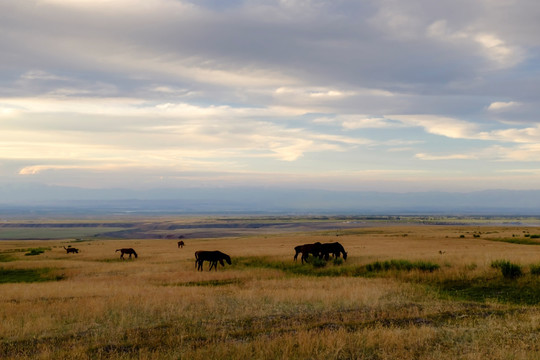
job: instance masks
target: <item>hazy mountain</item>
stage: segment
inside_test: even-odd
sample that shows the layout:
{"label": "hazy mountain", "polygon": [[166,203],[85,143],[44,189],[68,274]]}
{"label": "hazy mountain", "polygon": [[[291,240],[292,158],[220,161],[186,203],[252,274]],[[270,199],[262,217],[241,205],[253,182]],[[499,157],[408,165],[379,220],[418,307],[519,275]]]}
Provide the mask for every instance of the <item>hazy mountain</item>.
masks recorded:
{"label": "hazy mountain", "polygon": [[3,214],[10,213],[46,212],[99,213],[124,212],[157,213],[286,213],[343,213],[366,214],[467,214],[520,215],[540,215],[540,190],[526,191],[494,190],[463,193],[435,192],[403,193],[338,191],[264,188],[199,188],[138,190],[116,189],[88,189],[30,184],[9,184],[0,186],[0,210]]}

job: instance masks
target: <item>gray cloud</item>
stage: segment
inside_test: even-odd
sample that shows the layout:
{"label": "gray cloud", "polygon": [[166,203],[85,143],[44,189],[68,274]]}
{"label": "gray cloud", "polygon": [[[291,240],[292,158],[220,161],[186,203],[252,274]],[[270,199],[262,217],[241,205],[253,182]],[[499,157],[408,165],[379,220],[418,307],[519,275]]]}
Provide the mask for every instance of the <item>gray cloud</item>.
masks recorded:
{"label": "gray cloud", "polygon": [[[26,150],[19,169],[61,169],[75,173],[71,163],[76,156],[62,158],[62,150],[52,151],[48,162],[42,149],[58,143],[68,147],[81,143],[81,163],[112,165],[120,163],[140,150],[146,166],[153,161],[164,167],[181,159],[196,171],[198,166],[234,166],[247,172],[258,170],[254,157],[276,172],[287,168],[273,161],[298,162],[313,172],[351,164],[333,157],[366,159],[368,166],[381,165],[395,171],[396,164],[372,148],[396,150],[383,144],[402,142],[415,145],[402,152],[412,172],[430,170],[422,159],[472,161],[487,158],[455,150],[466,142],[475,141],[476,148],[488,149],[497,141],[517,160],[534,158],[539,106],[538,56],[540,3],[531,0],[415,1],[384,0],[363,2],[310,0],[255,1],[201,1],[143,0],[97,1],[38,0],[0,3],[0,126],[12,147],[5,151],[4,159],[20,158],[14,151],[39,140],[38,133],[47,134],[35,148],[36,154]],[[443,153],[434,151],[435,137],[454,140]],[[386,163],[369,162],[365,153],[380,157]],[[316,153],[321,162],[310,160]]]}

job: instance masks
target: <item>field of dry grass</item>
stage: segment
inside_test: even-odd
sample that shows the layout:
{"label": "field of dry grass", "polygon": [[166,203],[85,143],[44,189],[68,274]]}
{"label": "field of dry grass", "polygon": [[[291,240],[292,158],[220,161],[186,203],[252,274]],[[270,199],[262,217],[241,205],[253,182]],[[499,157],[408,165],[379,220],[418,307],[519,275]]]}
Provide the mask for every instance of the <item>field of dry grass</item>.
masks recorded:
{"label": "field of dry grass", "polygon": [[[100,240],[77,242],[66,240],[32,241],[0,241],[0,358],[65,359],[391,359],[540,359],[540,276],[530,273],[540,262],[540,247],[528,234],[534,234],[534,228],[502,226],[414,226],[369,227],[342,230],[336,237],[336,231],[257,235],[253,236],[187,240],[184,249],[177,249],[175,240]],[[317,267],[293,262],[294,246],[315,241],[342,243],[350,255],[346,262]],[[196,272],[193,251],[216,249],[232,255],[233,265],[220,266],[217,272]],[[391,260],[428,263],[439,266],[435,271],[392,269],[374,272],[366,270],[366,265]],[[524,276],[507,280],[490,264],[503,259],[522,266]],[[121,261],[115,249],[132,246],[140,255],[137,259]],[[79,248],[79,254],[67,254],[63,248],[69,245]],[[45,252],[38,255],[24,255],[39,247]]]}

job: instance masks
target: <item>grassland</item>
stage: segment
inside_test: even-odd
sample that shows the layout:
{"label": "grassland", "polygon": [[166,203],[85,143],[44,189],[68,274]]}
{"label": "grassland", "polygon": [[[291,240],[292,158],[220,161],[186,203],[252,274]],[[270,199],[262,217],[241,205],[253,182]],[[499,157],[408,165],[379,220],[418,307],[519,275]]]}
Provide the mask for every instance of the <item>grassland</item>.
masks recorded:
{"label": "grassland", "polygon": [[[15,359],[325,359],[540,359],[540,276],[533,271],[540,263],[540,247],[529,240],[535,229],[521,226],[380,225],[362,228],[262,234],[236,237],[185,239],[186,246],[179,250],[174,239],[96,239],[74,243],[72,239],[0,241],[0,279],[11,279],[0,283],[0,358]],[[294,246],[315,241],[328,242],[339,241],[349,253],[347,261],[315,265],[293,262]],[[193,251],[218,249],[231,255],[233,264],[214,272],[196,272],[193,259]],[[519,265],[523,272],[519,278],[507,279],[492,264],[503,260]],[[133,246],[140,256],[136,259],[122,261],[114,249]],[[63,248],[69,245],[79,248],[80,254],[67,254]],[[45,249],[37,255],[26,256],[33,249]]]}

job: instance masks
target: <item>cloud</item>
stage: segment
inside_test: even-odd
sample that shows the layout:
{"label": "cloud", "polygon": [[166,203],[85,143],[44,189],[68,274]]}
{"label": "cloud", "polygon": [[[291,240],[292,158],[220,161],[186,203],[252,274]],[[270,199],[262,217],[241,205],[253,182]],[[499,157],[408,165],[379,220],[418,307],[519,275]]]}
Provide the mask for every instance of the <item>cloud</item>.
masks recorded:
{"label": "cloud", "polygon": [[68,80],[68,78],[49,73],[45,71],[36,69],[37,70],[31,70],[21,75],[21,79],[28,80],[62,80],[60,81]]}
{"label": "cloud", "polygon": [[375,128],[382,128],[399,127],[396,123],[384,118],[367,117],[359,115],[357,116],[342,116],[338,118],[338,121],[341,121],[343,128],[348,129]]}
{"label": "cloud", "polygon": [[488,110],[493,111],[498,111],[507,109],[515,107],[521,104],[517,103],[519,102],[510,101],[508,102],[493,102],[488,106]]}
{"label": "cloud", "polygon": [[536,20],[540,5],[534,1],[481,0],[473,1],[383,0],[374,2],[326,1],[231,1],[135,0],[105,1],[29,0],[27,2],[0,2],[0,44],[4,55],[0,60],[0,159],[15,163],[22,173],[50,176],[102,168],[112,174],[114,166],[145,169],[205,171],[230,169],[240,177],[266,170],[265,174],[310,173],[319,174],[332,171],[351,175],[351,183],[358,179],[355,170],[368,168],[374,163],[389,174],[404,166],[414,171],[429,171],[439,160],[451,171],[463,173],[457,164],[465,160],[474,174],[482,166],[502,170],[511,166],[511,160],[535,162],[540,107],[535,95],[540,91],[537,71],[540,23]]}
{"label": "cloud", "polygon": [[433,161],[448,160],[472,160],[477,159],[477,157],[473,155],[469,154],[456,154],[438,155],[434,155],[422,153],[419,153],[415,155],[415,157],[421,160],[429,160]]}
{"label": "cloud", "polygon": [[410,126],[418,126],[424,128],[425,131],[431,134],[439,135],[451,138],[467,139],[474,138],[478,130],[478,126],[473,123],[449,117],[434,115],[425,115],[389,115],[390,119],[399,121],[405,125]]}

